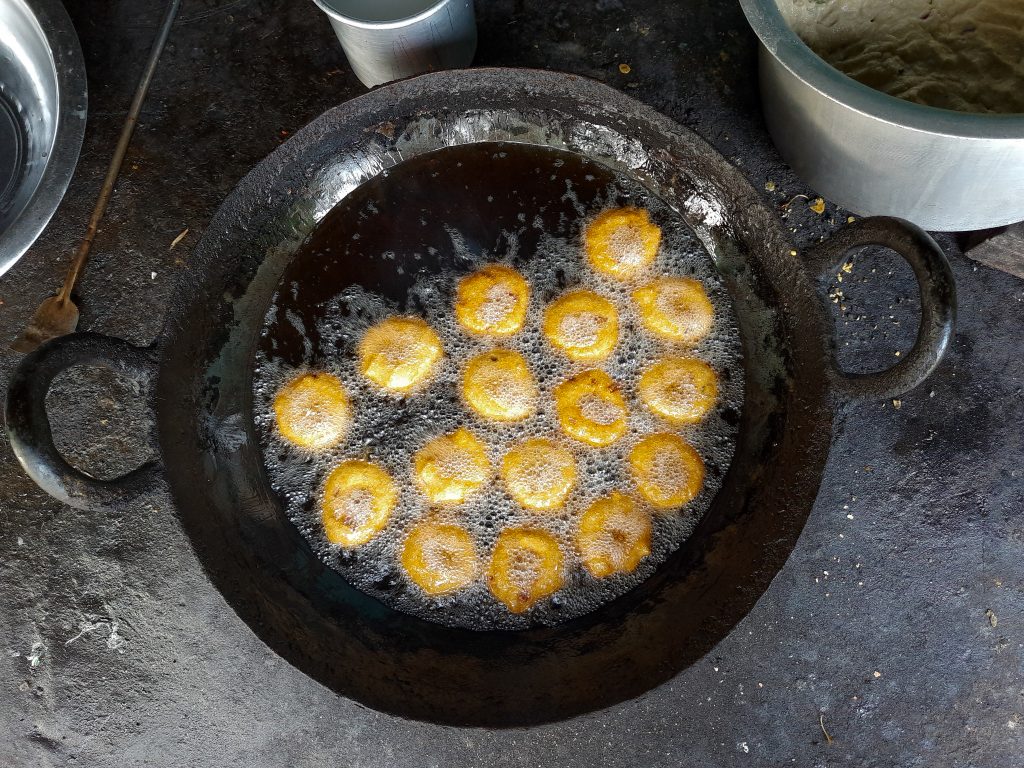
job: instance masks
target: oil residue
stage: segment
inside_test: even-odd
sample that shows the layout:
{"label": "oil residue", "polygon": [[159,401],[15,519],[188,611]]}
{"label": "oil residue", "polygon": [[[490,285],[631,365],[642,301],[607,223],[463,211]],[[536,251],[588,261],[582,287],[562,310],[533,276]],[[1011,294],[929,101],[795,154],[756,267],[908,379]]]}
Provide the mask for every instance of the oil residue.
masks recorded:
{"label": "oil residue", "polygon": [[[482,630],[556,624],[587,613],[641,583],[681,545],[705,513],[732,458],[743,397],[741,347],[730,300],[706,251],[678,214],[638,182],[576,154],[516,143],[482,143],[444,149],[413,158],[358,188],[329,213],[287,269],[266,317],[257,355],[254,383],[256,420],[269,478],[287,513],[322,559],[358,588],[398,610],[452,626]],[[634,387],[641,371],[660,355],[680,352],[642,331],[629,296],[638,283],[611,281],[587,269],[580,240],[588,219],[606,208],[628,205],[645,208],[662,230],[662,246],[650,275],[688,275],[702,281],[717,311],[713,330],[691,353],[709,362],[719,375],[719,406],[699,425],[671,428],[697,449],[708,467],[704,490],[679,513],[655,514],[651,553],[634,572],[596,580],[580,566],[573,541],[579,516],[593,500],[616,490],[630,490],[624,456],[643,434],[669,429],[640,404]],[[575,451],[580,480],[564,508],[551,514],[525,511],[507,496],[496,477],[461,506],[431,510],[411,480],[412,455],[429,440],[465,425],[484,442],[495,471],[509,445],[534,436],[550,437],[559,431],[551,392],[562,380],[595,365],[571,362],[550,348],[540,328],[544,307],[568,288],[595,289],[615,304],[620,316],[620,342],[611,357],[598,365],[623,385],[630,413],[627,435],[608,448],[591,448],[563,437],[558,440]],[[498,533],[507,526],[524,525],[548,530],[560,541],[568,566],[564,588],[523,615],[513,615],[491,595],[482,579],[457,593],[430,599],[404,576],[397,558],[408,529],[428,513],[470,530],[482,563],[486,564]],[[460,401],[459,380],[465,360],[498,345],[465,335],[451,312],[458,278],[494,261],[519,269],[531,285],[531,301],[524,330],[499,345],[519,351],[527,360],[541,390],[536,413],[520,423],[495,423],[478,418]],[[358,549],[345,550],[327,542],[320,523],[319,498],[325,477],[340,460],[363,457],[384,466],[402,486],[397,510],[382,533]],[[446,354],[427,386],[401,400],[372,389],[355,368],[355,347],[368,326],[394,313],[423,316],[441,336]],[[307,369],[328,371],[342,379],[355,407],[354,423],[344,444],[316,455],[296,449],[276,436],[271,405],[275,392],[290,376]]]}

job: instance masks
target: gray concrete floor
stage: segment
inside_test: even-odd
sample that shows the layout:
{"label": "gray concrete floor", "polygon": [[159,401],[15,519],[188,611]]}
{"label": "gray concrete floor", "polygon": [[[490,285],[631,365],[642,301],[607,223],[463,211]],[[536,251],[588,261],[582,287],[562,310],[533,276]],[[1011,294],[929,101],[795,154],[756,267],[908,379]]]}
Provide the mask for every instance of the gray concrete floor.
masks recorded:
{"label": "gray concrete floor", "polygon": [[[1024,545],[1022,451],[1024,282],[963,259],[950,236],[939,236],[954,264],[960,296],[959,332],[952,352],[929,382],[896,402],[853,403],[837,432],[820,496],[794,554],[757,606],[711,654],[664,686],[637,700],[569,722],[518,731],[462,730],[396,720],[339,698],[281,661],[236,617],[206,581],[168,505],[158,498],[130,513],[85,514],[51,501],[23,475],[6,444],[0,450],[0,764],[14,766],[479,766],[903,766],[1005,768],[1024,765]],[[304,0],[185,0],[81,289],[82,327],[146,343],[158,334],[174,279],[219,203],[246,171],[296,129],[329,107],[361,93],[320,12]],[[818,216],[798,194],[810,193],[778,159],[758,114],[753,38],[736,3],[723,0],[572,3],[499,0],[479,4],[479,64],[553,68],[595,77],[641,99],[704,136],[742,169],[806,247],[845,222],[848,213],[830,205]],[[89,68],[90,122],[78,173],[50,229],[0,284],[0,385],[5,385],[19,357],[5,350],[38,302],[56,287],[86,220],[162,9],[155,0],[68,0]],[[60,444],[77,464],[101,476],[117,475],[145,457],[143,400],[123,382],[100,370],[78,369],[61,378],[48,403]],[[844,296],[834,305],[844,364],[861,369],[883,366],[913,341],[917,299],[908,269],[879,254],[865,254],[844,281],[821,285]]]}

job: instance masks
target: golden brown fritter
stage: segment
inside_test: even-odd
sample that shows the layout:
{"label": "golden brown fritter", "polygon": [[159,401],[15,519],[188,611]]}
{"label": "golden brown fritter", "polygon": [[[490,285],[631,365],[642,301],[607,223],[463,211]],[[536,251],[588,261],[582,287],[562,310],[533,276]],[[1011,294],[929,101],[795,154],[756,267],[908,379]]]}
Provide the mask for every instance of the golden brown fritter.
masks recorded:
{"label": "golden brown fritter", "polygon": [[474,357],[466,363],[462,383],[462,392],[464,400],[474,411],[486,419],[498,421],[516,421],[526,418],[536,410],[538,388],[526,360],[517,352],[505,349],[494,349]]}
{"label": "golden brown fritter", "polygon": [[501,473],[508,493],[521,505],[530,510],[543,511],[561,507],[576,484],[577,472],[575,457],[571,451],[546,438],[532,438],[516,445],[506,454],[502,462]]}
{"label": "golden brown fritter", "polygon": [[326,481],[321,507],[323,524],[328,540],[344,547],[353,547],[363,544],[375,536],[385,527],[398,501],[398,490],[391,476],[379,466],[363,460],[350,460],[341,463],[331,472]]}
{"label": "golden brown fritter", "polygon": [[428,379],[435,365],[443,354],[442,342],[436,332],[422,318],[398,316],[385,319],[369,329],[358,346],[359,371],[376,386],[396,394],[406,394]]}
{"label": "golden brown fritter", "polygon": [[487,573],[487,582],[492,594],[513,613],[522,613],[539,601],[560,589],[564,582],[564,571],[563,556],[556,539],[545,531],[526,528],[507,528],[499,534]]}
{"label": "golden brown fritter", "polygon": [[561,296],[546,308],[543,320],[543,331],[549,342],[573,361],[599,361],[609,356],[618,342],[619,325],[617,309],[608,299],[590,290],[575,290]]}
{"label": "golden brown fritter", "polygon": [[612,444],[625,434],[627,426],[628,409],[619,385],[604,371],[595,369],[583,372],[564,381],[555,388],[554,395],[557,415],[562,429],[570,436],[589,445],[600,447]]}
{"label": "golden brown fritter", "polygon": [[702,489],[705,473],[704,464],[698,453],[678,435],[667,433],[655,433],[642,438],[631,450],[628,459],[630,472],[639,493],[651,506],[659,510],[673,510],[681,507],[693,499]]}
{"label": "golden brown fritter", "polygon": [[490,264],[463,278],[458,284],[455,306],[456,318],[463,328],[472,334],[506,337],[516,334],[523,326],[529,302],[530,292],[528,282],[515,270],[502,264]]}
{"label": "golden brown fritter", "polygon": [[654,363],[641,375],[638,386],[639,397],[652,412],[675,424],[692,424],[703,420],[715,405],[718,397],[717,375],[708,364],[696,358],[680,357],[665,357]]}
{"label": "golden brown fritter", "polygon": [[410,532],[403,545],[400,558],[402,566],[409,578],[427,594],[432,596],[444,594],[463,588],[476,579],[479,571],[479,564],[473,541],[469,533],[458,525],[444,523],[428,519],[417,524]]}
{"label": "golden brown fritter", "polygon": [[714,324],[714,308],[702,284],[693,278],[677,277],[660,277],[633,292],[632,296],[643,325],[649,332],[665,340],[690,345],[696,344],[709,334]]}
{"label": "golden brown fritter", "polygon": [[339,443],[345,435],[351,422],[351,407],[346,393],[340,381],[333,375],[321,372],[306,372],[293,378],[279,390],[274,399],[273,406],[278,431],[286,440],[300,447],[315,450],[327,448]]}
{"label": "golden brown fritter", "polygon": [[589,224],[585,231],[584,242],[587,259],[591,267],[596,271],[614,279],[627,279],[634,276],[651,265],[656,258],[661,239],[661,229],[651,222],[647,210],[628,207],[605,210]]}
{"label": "golden brown fritter", "polygon": [[595,501],[581,516],[576,537],[577,547],[585,568],[594,576],[600,578],[616,573],[632,572],[644,557],[650,554],[653,527],[650,513],[635,502],[633,498],[617,490],[608,495]]}
{"label": "golden brown fritter", "polygon": [[445,505],[460,504],[481,487],[490,474],[490,466],[483,443],[467,429],[461,427],[452,433],[435,438],[422,447],[414,456],[414,470],[417,484],[432,503]]}

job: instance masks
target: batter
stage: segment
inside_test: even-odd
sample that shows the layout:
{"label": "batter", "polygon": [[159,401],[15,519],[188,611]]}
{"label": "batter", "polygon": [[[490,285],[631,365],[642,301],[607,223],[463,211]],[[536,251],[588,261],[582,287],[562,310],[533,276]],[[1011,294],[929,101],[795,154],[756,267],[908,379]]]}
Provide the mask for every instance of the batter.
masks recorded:
{"label": "batter", "polygon": [[877,90],[920,104],[966,112],[999,113],[1024,113],[1024,0],[777,0],[778,7],[793,30],[822,58],[851,77]]}

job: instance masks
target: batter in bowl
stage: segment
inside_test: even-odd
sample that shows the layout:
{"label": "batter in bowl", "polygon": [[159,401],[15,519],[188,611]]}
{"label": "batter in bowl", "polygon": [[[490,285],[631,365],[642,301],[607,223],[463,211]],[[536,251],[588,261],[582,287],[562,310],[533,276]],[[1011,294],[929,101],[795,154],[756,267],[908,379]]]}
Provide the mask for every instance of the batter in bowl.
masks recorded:
{"label": "batter in bowl", "polygon": [[847,75],[875,89],[919,104],[972,113],[1024,113],[1024,0],[777,0],[778,7],[789,25],[816,54]]}

